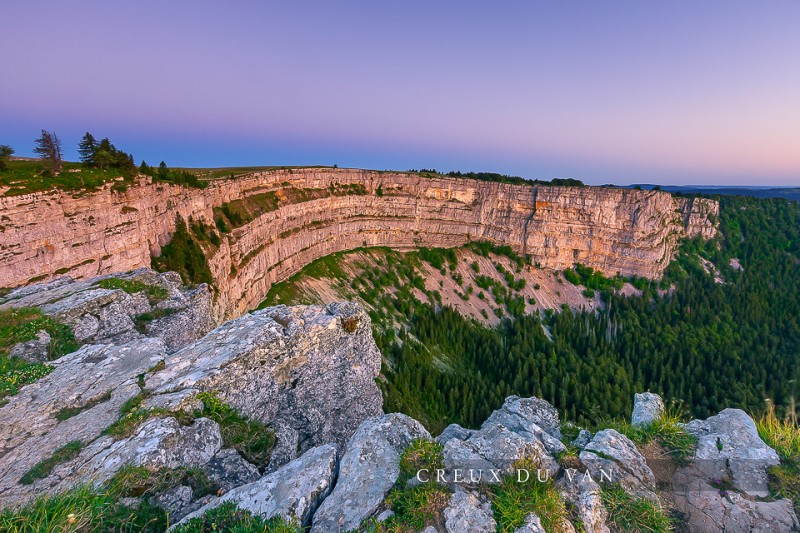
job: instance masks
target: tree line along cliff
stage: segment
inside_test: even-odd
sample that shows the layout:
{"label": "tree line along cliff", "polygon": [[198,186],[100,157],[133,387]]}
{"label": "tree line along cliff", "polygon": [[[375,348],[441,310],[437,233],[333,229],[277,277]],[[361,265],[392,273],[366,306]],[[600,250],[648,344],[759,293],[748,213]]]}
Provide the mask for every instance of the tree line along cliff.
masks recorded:
{"label": "tree line along cliff", "polygon": [[400,250],[422,247],[453,247],[476,239],[509,245],[544,268],[563,269],[579,262],[609,275],[657,277],[666,269],[681,237],[714,237],[719,207],[715,200],[678,198],[664,192],[605,187],[526,186],[447,177],[425,177],[413,173],[321,168],[260,171],[238,177],[211,181],[204,190],[155,182],[143,176],[124,190],[107,185],[95,192],[46,191],[14,196],[0,196],[0,286],[10,287],[66,275],[77,279],[106,273],[127,271],[148,265],[171,240],[180,219],[212,236],[201,243],[216,290],[216,320],[237,316],[257,306],[274,283],[284,280],[315,259],[339,251],[366,246],[386,246]]}

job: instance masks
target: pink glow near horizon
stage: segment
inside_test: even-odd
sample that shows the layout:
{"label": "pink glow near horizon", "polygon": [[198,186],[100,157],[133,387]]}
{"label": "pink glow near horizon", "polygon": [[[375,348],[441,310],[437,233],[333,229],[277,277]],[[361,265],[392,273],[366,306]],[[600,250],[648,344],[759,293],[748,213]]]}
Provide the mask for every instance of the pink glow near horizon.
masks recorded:
{"label": "pink glow near horizon", "polygon": [[488,170],[534,177],[573,176],[591,182],[637,182],[800,185],[800,2],[727,0],[651,2],[411,2],[395,4],[345,0],[338,2],[138,2],[134,7],[104,2],[4,2],[0,39],[5,64],[0,77],[0,143],[12,144],[22,156],[31,151],[32,139],[41,128],[58,130],[74,157],[74,145],[85,130],[107,136],[140,159],[190,166],[323,163],[378,168],[436,167],[442,170]]}

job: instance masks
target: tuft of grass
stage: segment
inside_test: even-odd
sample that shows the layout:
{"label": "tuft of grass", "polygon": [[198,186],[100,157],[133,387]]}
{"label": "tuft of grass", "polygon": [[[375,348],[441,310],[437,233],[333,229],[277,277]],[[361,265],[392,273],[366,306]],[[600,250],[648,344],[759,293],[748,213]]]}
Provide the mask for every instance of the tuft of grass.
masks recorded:
{"label": "tuft of grass", "polygon": [[443,527],[443,513],[447,505],[450,495],[449,491],[441,485],[431,481],[413,486],[408,486],[408,481],[416,477],[419,470],[426,469],[431,473],[443,467],[443,445],[425,439],[417,439],[408,445],[401,455],[399,466],[401,472],[396,484],[387,497],[385,503],[395,514],[382,523],[372,521],[364,525],[364,529],[373,533],[401,533],[419,531],[430,525]]}
{"label": "tuft of grass", "polygon": [[174,529],[172,533],[197,533],[220,532],[243,533],[252,532],[275,533],[300,533],[302,530],[296,521],[289,521],[281,517],[276,517],[266,520],[258,516],[252,515],[249,511],[240,509],[232,502],[227,502],[217,507],[206,511],[202,516],[194,518]]}
{"label": "tuft of grass", "polygon": [[635,498],[626,493],[624,489],[618,485],[603,488],[602,495],[603,502],[608,512],[607,524],[615,531],[635,533],[667,533],[672,531],[672,522],[668,514],[656,504],[646,498]]}
{"label": "tuft of grass", "polygon": [[628,421],[612,420],[604,420],[598,424],[597,428],[612,428],[625,435],[637,444],[642,445],[655,440],[673,459],[678,465],[685,465],[693,455],[697,444],[697,438],[688,432],[682,425],[682,421],[685,417],[683,412],[677,404],[672,404],[665,411],[661,418],[653,422],[650,426],[644,427],[635,426]]}
{"label": "tuft of grass", "polygon": [[235,409],[222,401],[211,393],[204,392],[197,395],[203,404],[203,409],[194,414],[198,417],[206,417],[218,423],[221,431],[224,447],[231,447],[237,450],[247,460],[261,469],[267,467],[275,441],[275,436],[273,431],[262,422],[244,417]]}
{"label": "tuft of grass", "polygon": [[39,309],[28,307],[0,310],[0,407],[7,402],[6,397],[18,394],[21,387],[37,381],[51,372],[53,368],[43,363],[32,363],[21,358],[9,356],[9,352],[16,344],[33,340],[39,331],[44,330],[50,335],[50,342],[47,348],[48,359],[52,360],[79,349],[80,344],[75,338],[70,327],[60,323],[45,315]]}
{"label": "tuft of grass", "polygon": [[161,301],[169,297],[169,293],[167,289],[156,285],[150,285],[138,280],[131,280],[116,278],[108,278],[95,283],[99,287],[112,290],[117,289],[122,290],[129,294],[135,294],[143,291],[152,303]]}
{"label": "tuft of grass", "polygon": [[178,312],[178,309],[172,308],[158,308],[151,311],[139,314],[134,317],[134,323],[137,330],[141,333],[146,334],[147,332],[147,326],[153,321],[169,316]]}
{"label": "tuft of grass", "polygon": [[583,465],[579,458],[580,451],[578,448],[571,445],[567,445],[567,448],[563,451],[556,454],[555,458],[560,466],[563,468],[568,469],[580,470]]}
{"label": "tuft of grass", "polygon": [[532,460],[524,459],[517,462],[514,470],[527,469],[531,474],[528,480],[524,482],[519,481],[516,474],[510,475],[505,477],[499,487],[493,488],[493,499],[492,504],[499,533],[510,533],[515,531],[523,525],[526,517],[531,513],[535,513],[540,519],[545,530],[557,532],[563,530],[563,525],[569,520],[566,505],[551,479],[541,483],[537,478],[536,473],[538,467]]}
{"label": "tuft of grass", "polygon": [[143,467],[136,467],[128,465],[122,468],[106,483],[105,488],[110,494],[117,498],[128,497],[135,497],[140,498],[160,493],[181,485],[188,486],[192,489],[194,497],[198,498],[218,492],[219,486],[212,482],[200,468],[182,467],[171,469],[164,469],[153,472]]}
{"label": "tuft of grass", "polygon": [[120,409],[120,418],[104,430],[103,433],[119,439],[131,436],[140,425],[148,419],[160,416],[175,416],[175,414],[166,409],[158,408],[148,409],[141,407],[142,402],[148,396],[144,393],[140,393],[125,402]]}
{"label": "tuft of grass", "polygon": [[19,509],[7,509],[0,512],[0,531],[11,533],[76,532],[102,531],[155,533],[165,531],[168,526],[166,512],[143,501],[136,510],[117,503],[117,498],[109,492],[90,485],[81,485],[72,488],[64,493],[50,496],[46,495]]}
{"label": "tuft of grass", "polygon": [[386,533],[404,531],[419,531],[430,525],[443,524],[443,512],[447,506],[450,495],[449,491],[442,486],[435,483],[431,482],[421,484],[412,488],[397,486],[390,492],[385,502],[395,514],[383,523],[373,525],[375,533]]}
{"label": "tuft of grass", "polygon": [[782,419],[777,416],[773,405],[769,403],[766,412],[760,417],[756,419],[756,426],[762,439],[778,453],[781,463],[768,469],[770,491],[775,497],[791,499],[796,512],[800,514],[800,428],[795,408],[794,400],[792,400],[790,408],[786,416]]}
{"label": "tuft of grass", "polygon": [[63,421],[78,415],[82,412],[111,399],[111,391],[108,391],[97,397],[91,399],[85,403],[79,406],[66,408],[63,408],[55,414],[55,418],[60,421]]}
{"label": "tuft of grass", "polygon": [[25,485],[33,484],[36,479],[43,479],[49,476],[53,469],[58,465],[69,461],[75,458],[83,448],[83,443],[77,439],[68,443],[64,446],[56,450],[51,457],[41,461],[34,466],[20,478],[19,483]]}
{"label": "tuft of grass", "polygon": [[417,439],[408,445],[402,453],[399,464],[401,472],[401,476],[404,482],[416,476],[419,470],[426,469],[430,472],[434,472],[438,469],[444,469],[443,454],[444,445],[425,439]]}

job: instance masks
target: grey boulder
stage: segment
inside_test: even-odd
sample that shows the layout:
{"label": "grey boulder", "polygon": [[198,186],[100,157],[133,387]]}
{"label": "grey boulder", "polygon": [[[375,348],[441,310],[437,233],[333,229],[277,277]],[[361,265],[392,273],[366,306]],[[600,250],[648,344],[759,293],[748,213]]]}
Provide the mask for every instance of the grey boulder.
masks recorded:
{"label": "grey boulder", "polygon": [[610,484],[618,483],[628,493],[636,497],[646,497],[654,501],[658,501],[655,493],[655,477],[644,458],[630,439],[613,429],[607,429],[597,433],[580,454],[579,458],[586,467],[591,476],[598,482]]}
{"label": "grey boulder", "polygon": [[635,394],[631,421],[634,426],[641,427],[648,427],[663,416],[665,411],[664,403],[662,399],[659,395],[648,392]]}
{"label": "grey boulder", "polygon": [[315,514],[312,529],[312,533],[336,533],[357,528],[361,522],[376,512],[400,475],[399,460],[403,449],[416,439],[430,439],[430,435],[420,423],[405,415],[395,413],[365,420],[350,440],[340,461],[338,479],[332,492],[325,500]]}

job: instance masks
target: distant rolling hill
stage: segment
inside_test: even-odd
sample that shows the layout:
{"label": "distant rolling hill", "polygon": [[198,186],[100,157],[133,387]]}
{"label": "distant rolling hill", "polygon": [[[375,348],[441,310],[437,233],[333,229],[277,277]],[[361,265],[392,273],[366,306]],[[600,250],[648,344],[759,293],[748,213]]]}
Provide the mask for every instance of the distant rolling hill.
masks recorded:
{"label": "distant rolling hill", "polygon": [[[768,187],[746,186],[695,186],[691,185],[683,186],[666,186],[659,186],[662,190],[675,193],[712,195],[723,195],[746,196],[761,198],[785,198],[789,200],[800,201],[800,187]],[[637,184],[629,187],[640,187],[644,189],[653,189],[657,185],[649,184]]]}

